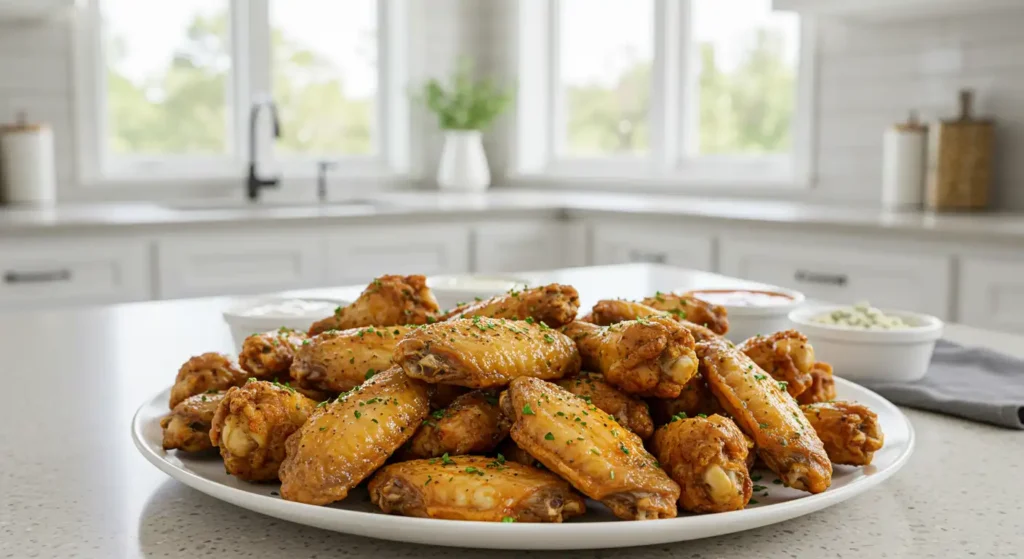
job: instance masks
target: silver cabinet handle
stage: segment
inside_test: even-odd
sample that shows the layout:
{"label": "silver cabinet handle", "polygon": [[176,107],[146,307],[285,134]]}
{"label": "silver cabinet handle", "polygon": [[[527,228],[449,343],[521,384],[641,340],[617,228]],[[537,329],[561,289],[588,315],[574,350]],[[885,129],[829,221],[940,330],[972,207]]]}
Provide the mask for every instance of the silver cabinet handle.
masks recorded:
{"label": "silver cabinet handle", "polygon": [[795,280],[799,282],[808,283],[830,285],[841,287],[845,286],[848,282],[848,276],[844,274],[834,274],[814,272],[802,270],[797,270],[795,274]]}
{"label": "silver cabinet handle", "polygon": [[6,284],[52,283],[69,281],[73,275],[70,269],[61,269],[59,270],[31,271],[6,271],[3,277]]}
{"label": "silver cabinet handle", "polygon": [[663,264],[667,263],[667,254],[663,252],[658,253],[650,252],[645,252],[633,249],[629,251],[629,258],[630,262],[641,262]]}

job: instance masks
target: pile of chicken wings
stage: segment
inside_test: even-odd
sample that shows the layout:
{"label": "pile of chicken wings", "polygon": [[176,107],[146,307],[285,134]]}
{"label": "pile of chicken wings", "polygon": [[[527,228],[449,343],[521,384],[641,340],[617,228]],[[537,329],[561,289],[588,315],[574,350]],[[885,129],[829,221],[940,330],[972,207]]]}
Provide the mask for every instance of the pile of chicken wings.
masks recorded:
{"label": "pile of chicken wings", "polygon": [[281,482],[281,498],[320,506],[345,499],[353,488],[367,480],[371,501],[384,512],[418,517],[505,522],[558,522],[586,513],[586,497],[605,505],[617,518],[632,520],[672,518],[680,512],[710,513],[744,509],[752,499],[755,466],[771,469],[785,486],[817,494],[829,488],[834,464],[867,466],[884,439],[875,414],[859,403],[836,401],[831,366],[815,360],[812,347],[800,332],[786,331],[751,338],[736,347],[721,336],[729,330],[726,310],[685,294],[655,294],[642,301],[602,300],[579,319],[579,295],[573,287],[555,284],[515,291],[441,312],[423,276],[385,276],[372,281],[354,303],[311,325],[307,333],[284,328],[247,337],[237,359],[214,352],[193,357],[182,365],[170,393],[171,413],[163,421],[165,449],[194,453],[218,449],[228,473],[250,482]]}

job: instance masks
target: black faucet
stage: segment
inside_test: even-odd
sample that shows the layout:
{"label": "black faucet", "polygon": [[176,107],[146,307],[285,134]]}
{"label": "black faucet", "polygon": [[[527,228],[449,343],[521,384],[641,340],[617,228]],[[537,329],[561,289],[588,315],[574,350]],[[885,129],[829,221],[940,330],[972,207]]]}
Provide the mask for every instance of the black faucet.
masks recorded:
{"label": "black faucet", "polygon": [[250,201],[258,201],[260,189],[269,188],[275,188],[279,186],[280,178],[264,179],[259,178],[256,173],[256,126],[260,111],[265,105],[271,112],[273,138],[280,138],[280,125],[276,106],[272,100],[254,103],[251,109],[250,116],[249,172],[247,182],[247,196]]}

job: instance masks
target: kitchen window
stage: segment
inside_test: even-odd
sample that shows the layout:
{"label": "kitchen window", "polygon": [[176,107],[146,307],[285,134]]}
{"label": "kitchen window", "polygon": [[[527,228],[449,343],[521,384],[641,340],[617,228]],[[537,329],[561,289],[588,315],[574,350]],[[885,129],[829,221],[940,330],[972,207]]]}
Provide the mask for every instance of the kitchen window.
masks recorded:
{"label": "kitchen window", "polygon": [[771,11],[771,0],[524,0],[519,4],[518,121],[514,153],[518,179],[629,179],[664,187],[799,186],[808,185],[813,55],[813,29],[794,14]]}
{"label": "kitchen window", "polygon": [[172,2],[139,2],[135,0],[88,0],[79,12],[76,73],[79,161],[83,183],[236,179],[246,174],[250,145],[250,110],[254,104],[273,99],[280,117],[280,136],[274,141],[269,113],[263,110],[255,124],[256,160],[260,167],[281,170],[286,178],[313,176],[316,161],[330,161],[349,176],[396,176],[408,170],[408,129],[406,1],[400,0],[179,0]]}

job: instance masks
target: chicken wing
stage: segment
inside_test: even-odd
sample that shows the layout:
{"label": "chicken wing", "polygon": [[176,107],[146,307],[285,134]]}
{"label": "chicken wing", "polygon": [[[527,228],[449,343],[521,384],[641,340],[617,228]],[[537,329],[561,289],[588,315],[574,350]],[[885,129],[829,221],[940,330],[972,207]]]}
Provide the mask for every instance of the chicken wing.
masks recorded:
{"label": "chicken wing", "polygon": [[884,435],[878,422],[877,415],[865,406],[854,402],[842,401],[825,402],[801,406],[802,411],[822,442],[830,460],[834,463],[861,466],[870,464],[875,451],[881,449],[884,443]]}
{"label": "chicken wing", "polygon": [[271,382],[254,380],[228,391],[218,406],[214,415],[210,432],[211,443],[219,447],[227,472],[241,479],[249,481],[272,481],[278,479],[278,469],[285,456],[285,440],[307,420],[317,403],[287,386]]}
{"label": "chicken wing", "polygon": [[281,496],[288,500],[321,505],[345,499],[350,490],[383,464],[389,456],[410,438],[428,413],[428,388],[426,384],[408,377],[398,367],[392,367],[316,410],[306,423],[287,442],[285,459],[280,468]]}
{"label": "chicken wing", "polygon": [[218,405],[223,398],[225,393],[221,391],[212,390],[208,392],[192,396],[176,405],[170,414],[160,422],[163,429],[163,438],[162,445],[165,450],[177,449],[187,452],[199,452],[213,448],[209,433],[214,415]]}
{"label": "chicken wing", "polygon": [[532,324],[522,321],[475,317],[452,320],[419,328],[411,332],[400,341],[394,355],[394,362],[402,367],[409,376],[431,383],[452,384],[473,388],[494,388],[506,385],[515,377],[530,376],[545,379],[556,379],[577,373],[580,368],[580,356],[573,341],[561,333],[542,324]]}
{"label": "chicken wing", "polygon": [[798,404],[803,405],[829,401],[836,399],[836,394],[832,368],[830,364],[823,362],[815,362],[811,369],[810,374],[812,381],[809,387],[797,397]]}
{"label": "chicken wing", "polygon": [[614,418],[554,384],[530,377],[520,377],[513,380],[503,401],[505,412],[516,417],[510,434],[515,442],[549,469],[568,481],[581,492],[604,503],[619,518],[641,520],[674,517],[680,490],[645,449],[640,438],[617,423]]}
{"label": "chicken wing", "polygon": [[558,522],[585,513],[585,501],[565,481],[552,473],[516,463],[476,456],[450,456],[442,459],[416,460],[389,465],[376,474],[369,482],[370,500],[384,512],[416,517],[495,522]]}
{"label": "chicken wing", "polygon": [[815,362],[814,351],[806,336],[794,330],[786,330],[767,335],[759,335],[748,339],[738,346],[738,349],[747,355],[762,369],[778,381],[784,383],[789,394],[796,398],[810,387],[813,381],[811,370]]}
{"label": "chicken wing", "polygon": [[370,327],[344,330],[332,330],[316,335],[298,349],[291,367],[291,375],[301,387],[339,393],[352,389],[377,373],[390,367],[392,356],[400,338],[413,329],[406,326]]}
{"label": "chicken wing", "polygon": [[684,386],[678,397],[670,399],[650,398],[648,402],[651,415],[655,425],[659,426],[668,423],[674,416],[695,417],[700,414],[708,415],[724,413],[718,401],[710,391],[702,374],[698,371]]}
{"label": "chicken wing", "polygon": [[733,421],[717,414],[707,417],[690,418],[671,422],[659,428],[652,441],[652,451],[668,474],[681,488],[679,503],[684,510],[697,513],[712,513],[743,509],[751,498],[752,484],[746,461],[748,454],[747,440]]}
{"label": "chicken wing", "polygon": [[631,394],[669,398],[677,397],[684,386],[697,371],[698,365],[693,349],[695,340],[688,331],[670,318],[660,316],[620,322],[606,327],[580,322],[569,323],[563,331],[576,342],[585,369],[602,373],[607,381],[621,390]]}
{"label": "chicken wing", "polygon": [[409,442],[400,452],[401,459],[431,458],[443,455],[482,454],[492,451],[508,434],[511,423],[499,408],[497,395],[477,390],[465,394],[457,398],[448,408],[434,411],[423,423]]}
{"label": "chicken wing", "polygon": [[512,290],[505,294],[454,309],[441,318],[448,319],[470,318],[475,316],[500,319],[517,320],[531,319],[553,328],[557,328],[574,320],[579,309],[579,295],[575,288],[567,285],[551,284],[545,286],[527,289],[520,291]]}
{"label": "chicken wing", "polygon": [[310,328],[309,335],[316,335],[329,330],[344,330],[372,326],[414,325],[425,324],[436,321],[439,311],[437,301],[426,284],[426,276],[418,275],[403,276],[395,275],[385,275],[373,280],[354,302],[346,307],[339,307],[333,315],[316,322]]}
{"label": "chicken wing", "polygon": [[696,341],[719,338],[718,334],[706,327],[682,318],[677,314],[661,311],[640,303],[621,300],[600,300],[593,308],[591,313],[587,318],[595,324],[605,326],[625,321],[656,316],[665,316],[670,317],[690,331]]}
{"label": "chicken wing", "polygon": [[720,338],[697,343],[697,352],[701,362],[701,369],[712,392],[744,432],[754,439],[759,455],[769,468],[777,474],[787,486],[815,493],[825,492],[831,482],[832,467],[822,443],[812,429],[796,403],[774,379],[765,373],[747,356]]}
{"label": "chicken wing", "polygon": [[641,303],[655,309],[668,312],[677,317],[705,327],[719,335],[728,333],[729,327],[726,308],[718,305],[714,305],[689,294],[682,295],[658,292],[652,297],[645,298]]}
{"label": "chicken wing", "polygon": [[283,327],[276,330],[263,333],[250,335],[243,341],[242,350],[239,356],[240,366],[252,377],[261,380],[271,380],[282,375],[287,376],[296,352],[308,338],[305,333]]}
{"label": "chicken wing", "polygon": [[626,427],[641,438],[646,440],[654,431],[654,425],[649,412],[647,403],[637,398],[627,395],[605,381],[603,375],[592,373],[583,373],[572,379],[564,379],[557,382],[560,387],[592,404],[602,411],[615,416],[618,423]]}
{"label": "chicken wing", "polygon": [[521,464],[541,469],[546,469],[544,465],[538,461],[531,455],[520,447],[511,437],[507,437],[498,448],[498,455],[499,459],[506,459]]}
{"label": "chicken wing", "polygon": [[246,382],[247,375],[235,362],[232,358],[223,354],[211,352],[192,357],[180,367],[170,393],[169,407],[173,409],[180,403],[191,396],[204,393],[210,390],[226,390],[234,386],[238,386]]}

